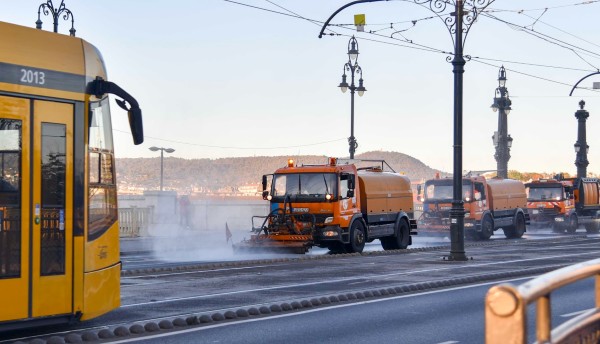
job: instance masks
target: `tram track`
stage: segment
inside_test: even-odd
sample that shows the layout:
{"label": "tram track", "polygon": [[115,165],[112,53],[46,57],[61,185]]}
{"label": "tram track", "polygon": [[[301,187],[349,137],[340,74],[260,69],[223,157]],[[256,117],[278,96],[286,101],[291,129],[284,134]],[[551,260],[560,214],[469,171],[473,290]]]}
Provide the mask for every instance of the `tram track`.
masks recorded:
{"label": "tram track", "polygon": [[[302,262],[308,260],[335,259],[342,259],[359,256],[381,256],[403,254],[409,254],[418,252],[441,251],[450,249],[450,245],[439,245],[433,246],[386,251],[382,250],[359,253],[343,254],[332,254],[277,258],[268,258],[228,261],[185,263],[169,263],[165,266],[160,265],[146,268],[126,268],[122,270],[121,277],[154,276],[160,276],[166,274],[187,274],[200,271],[208,271],[250,268],[263,265],[266,266],[273,264],[290,263]],[[475,242],[468,242],[464,244],[466,248],[485,246],[498,246],[502,245],[533,246],[547,245],[549,241],[553,243],[563,242],[567,245],[574,245],[576,240],[595,240],[585,235],[571,235],[544,239],[527,240],[521,239],[510,239]]]}
{"label": "tram track", "polygon": [[[55,331],[42,331],[27,336],[15,334],[12,340],[31,341],[35,338],[48,338],[73,334],[96,333],[134,328],[135,324],[176,324],[195,327],[199,324],[251,316],[265,316],[291,307],[290,311],[336,303],[415,292],[483,281],[491,281],[509,277],[535,275],[579,261],[598,257],[600,238],[577,237],[542,240],[538,243],[521,241],[527,245],[510,242],[506,244],[468,245],[469,251],[476,257],[473,261],[462,263],[442,261],[439,251],[444,248],[415,250],[412,254],[375,254],[346,256],[335,259],[308,259],[294,260],[290,263],[278,260],[253,266],[237,267],[139,275],[135,276],[124,276],[122,288],[122,307],[100,318],[71,327],[62,327]],[[520,253],[522,258],[508,259]]]}

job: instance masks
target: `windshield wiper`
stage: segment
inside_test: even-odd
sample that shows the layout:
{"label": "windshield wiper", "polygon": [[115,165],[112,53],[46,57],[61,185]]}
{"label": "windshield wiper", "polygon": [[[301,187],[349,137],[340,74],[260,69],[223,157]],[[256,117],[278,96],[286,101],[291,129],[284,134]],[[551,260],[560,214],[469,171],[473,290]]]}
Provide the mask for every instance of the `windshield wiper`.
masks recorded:
{"label": "windshield wiper", "polygon": [[326,179],[325,174],[322,174],[326,189],[326,194],[329,194],[328,185]]}

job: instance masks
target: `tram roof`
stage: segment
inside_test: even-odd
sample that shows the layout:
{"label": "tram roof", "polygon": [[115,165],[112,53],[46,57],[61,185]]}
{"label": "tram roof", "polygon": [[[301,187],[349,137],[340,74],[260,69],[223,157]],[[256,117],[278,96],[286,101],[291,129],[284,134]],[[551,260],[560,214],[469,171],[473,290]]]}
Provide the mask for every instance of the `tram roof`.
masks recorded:
{"label": "tram roof", "polygon": [[[91,44],[80,38],[3,22],[0,22],[0,83],[0,89],[21,93],[26,93],[60,97],[82,99],[87,83],[99,76],[106,79],[106,71],[103,59],[99,51]],[[30,80],[24,75],[27,71],[44,73],[43,85],[39,79]]]}

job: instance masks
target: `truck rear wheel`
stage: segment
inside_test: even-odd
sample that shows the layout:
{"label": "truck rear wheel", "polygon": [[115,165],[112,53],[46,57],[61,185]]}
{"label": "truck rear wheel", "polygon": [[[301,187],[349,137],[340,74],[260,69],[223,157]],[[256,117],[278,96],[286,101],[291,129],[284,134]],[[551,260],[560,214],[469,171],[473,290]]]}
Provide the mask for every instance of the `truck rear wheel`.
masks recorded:
{"label": "truck rear wheel", "polygon": [[358,220],[353,222],[350,232],[350,243],[346,245],[346,251],[350,253],[360,253],[363,251],[365,244],[365,230],[363,225],[361,221]]}
{"label": "truck rear wheel", "polygon": [[515,218],[515,222],[512,226],[508,226],[508,227],[504,229],[504,231],[506,238],[521,238],[525,232],[526,228],[525,218],[523,214],[524,213],[518,213]]}
{"label": "truck rear wheel", "polygon": [[409,230],[409,226],[405,219],[400,219],[394,236],[385,237],[380,239],[383,250],[387,250],[406,249],[408,246],[410,238]]}
{"label": "truck rear wheel", "polygon": [[494,227],[493,222],[490,216],[489,215],[485,215],[481,222],[481,232],[479,236],[480,239],[485,240],[489,240],[492,235],[493,235]]}

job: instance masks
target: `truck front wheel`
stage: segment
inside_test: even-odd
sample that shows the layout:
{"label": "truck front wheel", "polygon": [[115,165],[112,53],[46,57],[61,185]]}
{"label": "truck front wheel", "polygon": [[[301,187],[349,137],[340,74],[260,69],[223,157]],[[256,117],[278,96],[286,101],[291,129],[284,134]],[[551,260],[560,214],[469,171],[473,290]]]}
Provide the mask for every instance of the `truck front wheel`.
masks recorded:
{"label": "truck front wheel", "polygon": [[350,253],[360,253],[363,251],[365,244],[365,230],[363,225],[361,221],[358,220],[353,222],[350,232],[350,243],[346,245],[346,251]]}
{"label": "truck front wheel", "polygon": [[567,233],[571,234],[575,233],[578,227],[578,222],[577,215],[573,214],[569,217],[568,226],[566,229]]}
{"label": "truck front wheel", "polygon": [[494,227],[493,221],[489,215],[485,215],[481,222],[481,228],[480,239],[484,240],[488,240],[493,235]]}

